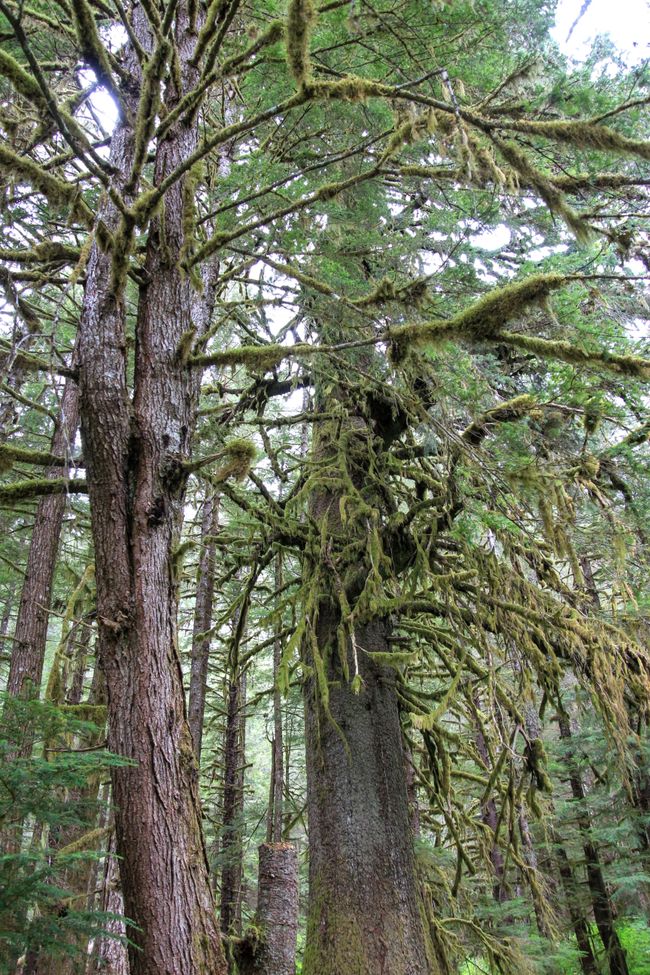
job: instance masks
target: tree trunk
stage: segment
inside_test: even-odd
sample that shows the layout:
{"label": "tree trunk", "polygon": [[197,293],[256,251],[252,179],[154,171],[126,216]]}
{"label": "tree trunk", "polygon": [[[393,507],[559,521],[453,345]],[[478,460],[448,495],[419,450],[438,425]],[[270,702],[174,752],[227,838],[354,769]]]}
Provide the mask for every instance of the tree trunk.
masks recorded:
{"label": "tree trunk", "polygon": [[[92,975],[129,975],[128,955],[125,943],[117,939],[125,936],[126,930],[124,922],[117,918],[106,923],[106,930],[117,937],[102,937],[96,946],[91,967]],[[118,861],[116,857],[115,835],[112,831],[104,864],[101,910],[111,914],[121,916],[124,912],[123,898],[121,892]]]}
{"label": "tree trunk", "polygon": [[204,502],[201,532],[201,549],[197,577],[197,588],[193,627],[188,715],[189,726],[198,763],[201,755],[202,740],[210,646],[209,630],[212,624],[212,613],[215,577],[216,534],[219,526],[219,496],[208,492]]}
{"label": "tree trunk", "polygon": [[567,910],[568,910],[580,955],[580,963],[583,975],[599,975],[599,968],[593,953],[592,943],[589,934],[589,926],[583,913],[580,909],[580,901],[572,868],[565,849],[560,838],[556,832],[552,830],[552,837],[555,848],[557,866],[565,896]]}
{"label": "tree trunk", "polygon": [[244,712],[246,692],[245,675],[236,672],[228,683],[227,696],[227,714],[224,753],[224,787],[221,855],[223,860],[220,905],[221,927],[224,934],[241,934],[243,890],[243,863],[242,824],[244,801],[245,729],[245,717]]}
{"label": "tree trunk", "polygon": [[[569,753],[567,760],[571,790],[577,809],[577,820],[582,839],[588,886],[590,892],[595,921],[607,955],[611,975],[629,975],[625,952],[620,942],[614,923],[614,914],[602,870],[598,848],[593,841],[590,817],[585,805],[586,793],[580,772],[573,756]],[[567,740],[572,737],[568,715],[561,711],[559,718],[560,738]]]}
{"label": "tree trunk", "polygon": [[[42,496],[37,505],[25,576],[22,589],[12,649],[7,691],[13,696],[39,695],[45,654],[52,587],[64,513],[67,499],[64,493]],[[79,398],[77,384],[69,378],[65,383],[60,412],[51,442],[51,453],[60,456],[69,456],[75,438],[79,420],[78,411]],[[20,752],[24,757],[31,753],[31,737],[27,733]],[[46,477],[60,477],[68,469],[58,467],[47,470]]]}
{"label": "tree trunk", "polygon": [[[151,220],[138,307],[132,405],[127,384],[124,289],[119,278],[121,253],[113,270],[110,257],[95,244],[89,260],[80,330],[80,368],[82,429],[96,561],[100,664],[105,674],[108,694],[108,743],[110,750],[135,762],[133,767],[115,769],[112,778],[117,840],[125,913],[136,924],[129,933],[136,946],[129,950],[131,975],[216,975],[225,971],[202,834],[196,761],[187,719],[176,631],[176,593],[172,558],[181,523],[190,443],[195,424],[199,377],[179,356],[180,341],[193,331],[192,310],[196,302],[190,280],[179,267],[184,244],[185,176],[167,191],[162,211]],[[156,186],[194,150],[198,141],[196,120],[175,123],[157,143],[153,178]],[[196,36],[184,4],[176,9],[176,45],[181,86],[189,91],[199,74],[189,64]],[[134,132],[123,120],[112,137],[111,160],[124,188],[133,156]],[[109,201],[100,215],[110,231],[120,232],[117,214]],[[138,7],[133,15],[148,47],[148,30],[143,12]],[[167,89],[165,102],[170,109],[183,93]]]}
{"label": "tree trunk", "polygon": [[299,896],[297,851],[289,842],[260,845],[259,859],[258,902],[256,920],[255,937],[248,936],[237,945],[235,953],[239,975],[294,975],[298,924]]}
{"label": "tree trunk", "polygon": [[[358,695],[332,665],[329,701],[330,718],[325,712],[321,696],[314,677],[307,679],[305,693],[310,879],[306,954],[303,967],[304,975],[425,975],[434,969],[429,963],[415,868],[394,671],[377,665],[366,653],[361,653],[358,667],[364,686]],[[358,630],[357,645],[365,650],[388,652],[388,623],[379,619]],[[320,606],[317,635],[319,646],[325,648],[335,637],[336,620],[330,607]]]}
{"label": "tree trunk", "polygon": [[[282,834],[284,789],[284,753],[281,693],[279,687],[279,677],[282,653],[282,644],[280,635],[282,630],[282,621],[278,620],[275,625],[275,635],[273,647],[273,678],[274,682],[273,701],[274,732],[272,742],[272,766],[269,805],[267,821],[267,843],[282,844]],[[283,582],[282,563],[282,555],[278,552],[275,562],[275,593],[281,592]]]}

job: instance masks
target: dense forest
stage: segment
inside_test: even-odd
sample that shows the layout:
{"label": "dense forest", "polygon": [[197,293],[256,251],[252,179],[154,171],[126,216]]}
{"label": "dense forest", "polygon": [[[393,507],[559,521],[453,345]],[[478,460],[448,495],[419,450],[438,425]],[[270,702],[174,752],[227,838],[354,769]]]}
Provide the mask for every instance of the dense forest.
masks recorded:
{"label": "dense forest", "polygon": [[599,38],[584,61],[569,62],[552,36],[557,4],[546,0],[0,0],[0,973],[29,975],[650,975],[650,449],[650,248],[650,74],[647,62],[629,64],[607,38]]}

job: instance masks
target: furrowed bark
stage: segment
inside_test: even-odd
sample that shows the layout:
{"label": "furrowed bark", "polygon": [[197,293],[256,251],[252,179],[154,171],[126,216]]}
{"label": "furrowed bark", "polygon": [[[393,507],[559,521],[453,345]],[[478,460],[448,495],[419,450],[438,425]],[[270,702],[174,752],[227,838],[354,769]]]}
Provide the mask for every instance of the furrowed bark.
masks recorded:
{"label": "furrowed bark", "polygon": [[[377,618],[355,629],[355,648],[347,640],[348,671],[362,680],[357,694],[340,660],[337,634],[341,613],[332,593],[321,592],[313,624],[313,644],[306,640],[303,650],[308,673],[304,686],[309,842],[309,897],[304,975],[341,975],[348,972],[363,975],[428,975],[435,969],[426,932],[415,865],[395,671],[374,661],[372,652],[390,653],[390,626],[388,620]],[[349,541],[351,525],[341,523],[341,490],[317,488],[311,501],[311,515],[330,540],[321,558],[330,562],[329,550],[344,537]],[[367,479],[369,428],[361,416],[351,416],[347,454],[352,478],[358,487]],[[341,430],[323,425],[315,436],[314,457],[319,462],[336,457]],[[324,701],[322,679],[318,681],[314,644],[322,662],[328,687],[328,701]],[[334,565],[324,565],[321,578],[333,578]],[[354,599],[354,583],[346,596],[350,604]]]}
{"label": "furrowed bark", "polygon": [[[188,458],[196,416],[199,376],[185,365],[178,353],[182,338],[193,328],[192,311],[196,299],[190,281],[179,268],[184,242],[184,179],[180,179],[166,194],[161,212],[150,223],[136,327],[134,398],[131,406],[126,377],[125,311],[123,290],[114,288],[110,258],[95,246],[90,257],[81,327],[80,381],[82,400],[82,426],[96,560],[100,663],[106,676],[108,699],[108,745],[111,750],[134,761],[134,767],[116,769],[112,777],[117,840],[125,914],[136,923],[129,933],[135,945],[129,952],[131,975],[219,975],[226,970],[217,926],[201,827],[197,766],[187,720],[176,634],[176,598],[172,553],[181,525],[186,478],[183,463]],[[156,186],[197,147],[196,122],[173,125],[156,147],[154,182]],[[176,49],[183,88],[196,80],[189,63],[195,39],[184,4],[176,12]],[[113,138],[111,157],[125,185],[134,155],[134,133],[121,123]],[[117,215],[109,204],[102,215],[110,230],[117,226]],[[183,93],[167,88],[166,99],[170,107]]]}

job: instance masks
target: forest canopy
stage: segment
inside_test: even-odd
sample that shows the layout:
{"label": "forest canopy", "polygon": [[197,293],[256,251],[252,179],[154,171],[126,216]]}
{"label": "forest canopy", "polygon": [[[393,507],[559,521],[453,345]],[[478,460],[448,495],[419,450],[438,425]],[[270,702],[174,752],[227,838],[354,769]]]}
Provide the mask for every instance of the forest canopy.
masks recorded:
{"label": "forest canopy", "polygon": [[0,774],[0,971],[15,975],[479,975],[644,975],[650,972],[650,677],[648,555],[650,525],[649,84],[648,63],[630,63],[603,37],[580,64],[566,60],[552,36],[557,5],[539,0],[0,0]]}

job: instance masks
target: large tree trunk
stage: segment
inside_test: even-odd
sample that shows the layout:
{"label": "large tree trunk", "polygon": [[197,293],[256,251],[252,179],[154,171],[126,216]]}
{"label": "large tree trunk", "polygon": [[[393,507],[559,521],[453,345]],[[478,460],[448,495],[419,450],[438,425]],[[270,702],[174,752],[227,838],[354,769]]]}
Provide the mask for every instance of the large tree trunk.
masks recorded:
{"label": "large tree trunk", "polygon": [[[322,540],[317,562],[305,561],[306,579],[316,579],[317,593],[309,598],[308,627],[303,649],[307,677],[304,684],[309,854],[309,898],[303,975],[426,975],[435,970],[416,871],[395,670],[377,661],[372,653],[390,654],[390,623],[380,615],[344,634],[341,628],[344,606],[354,607],[370,570],[368,555],[359,558],[358,549],[352,560],[344,553],[354,537],[364,546],[371,527],[368,518],[343,514],[345,494],[356,489],[365,503],[382,512],[387,502],[373,487],[382,446],[375,438],[374,468],[369,444],[374,433],[354,402],[349,402],[346,422],[320,424],[314,438],[313,459],[322,481],[310,500],[310,512]],[[317,382],[317,410],[327,412],[337,394],[321,391]],[[346,398],[343,382],[339,394]]]}
{"label": "large tree trunk", "polygon": [[197,587],[193,626],[188,714],[188,720],[197,760],[200,760],[201,752],[210,646],[210,637],[209,632],[212,622],[212,613],[215,577],[216,534],[219,526],[219,496],[208,492],[204,502],[201,531],[201,547],[197,577]]}
{"label": "large tree trunk", "polygon": [[[16,624],[7,689],[10,694],[19,696],[29,693],[37,696],[40,690],[45,652],[52,589],[66,500],[64,493],[43,496],[37,505],[34,524]],[[58,456],[70,456],[78,425],[78,389],[76,383],[69,379],[65,383],[60,412],[51,442],[51,453]],[[31,738],[26,734],[21,754],[28,755],[31,751]],[[48,470],[46,477],[60,477],[66,470],[59,467]]]}
{"label": "large tree trunk", "polygon": [[[426,939],[418,892],[394,672],[373,662],[366,653],[360,653],[359,672],[364,684],[358,695],[332,666],[328,717],[315,679],[308,679],[305,693],[310,879],[307,942],[303,971],[307,975],[425,975],[433,970],[427,959]],[[365,650],[388,652],[388,624],[378,619],[357,632],[357,644]],[[326,606],[320,606],[317,643],[324,648],[335,638],[336,616]]]}
{"label": "large tree trunk", "polygon": [[[124,290],[113,277],[110,257],[95,245],[90,256],[81,326],[80,367],[82,426],[96,560],[100,663],[106,676],[108,699],[108,744],[111,750],[134,761],[133,767],[115,769],[112,777],[117,839],[125,914],[136,923],[129,933],[136,946],[129,951],[131,975],[217,975],[225,970],[202,836],[197,767],[187,720],[176,632],[176,597],[172,554],[181,523],[186,477],[183,464],[188,458],[195,419],[199,380],[178,354],[182,339],[192,331],[193,286],[179,267],[184,242],[185,180],[180,179],[166,194],[162,213],[151,220],[136,325],[135,392],[132,406],[127,386]],[[176,122],[157,144],[153,179],[156,186],[193,151],[197,143],[197,122]],[[196,71],[188,65],[196,37],[183,4],[176,12],[176,44],[181,82],[186,89],[196,82]],[[125,184],[133,151],[133,131],[122,122],[113,135],[111,157]],[[109,204],[101,215],[109,229],[117,229],[117,214]],[[168,90],[165,97],[170,108],[182,93]]]}

